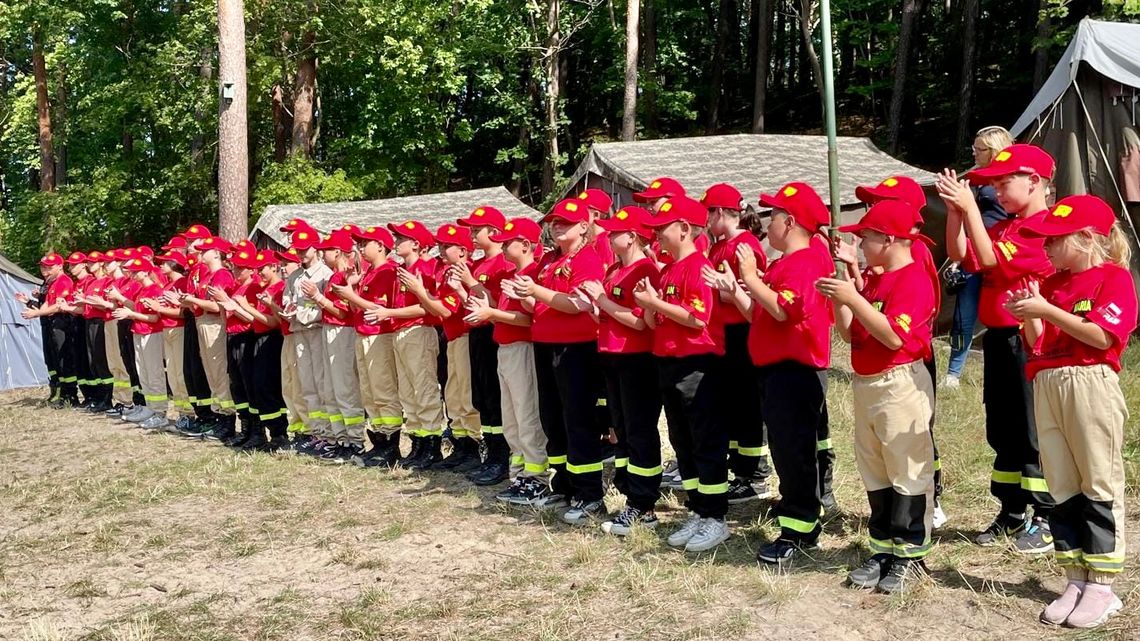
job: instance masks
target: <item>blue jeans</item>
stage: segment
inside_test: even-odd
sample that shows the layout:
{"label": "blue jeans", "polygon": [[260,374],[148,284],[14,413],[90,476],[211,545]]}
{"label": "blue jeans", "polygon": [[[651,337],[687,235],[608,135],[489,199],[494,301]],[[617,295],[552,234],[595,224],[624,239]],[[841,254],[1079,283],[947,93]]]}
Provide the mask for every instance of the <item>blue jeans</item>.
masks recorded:
{"label": "blue jeans", "polygon": [[966,280],[965,286],[957,295],[955,304],[952,328],[950,334],[950,342],[951,352],[948,367],[948,374],[957,376],[961,375],[972,342],[975,323],[977,318],[982,280],[981,274],[970,274]]}

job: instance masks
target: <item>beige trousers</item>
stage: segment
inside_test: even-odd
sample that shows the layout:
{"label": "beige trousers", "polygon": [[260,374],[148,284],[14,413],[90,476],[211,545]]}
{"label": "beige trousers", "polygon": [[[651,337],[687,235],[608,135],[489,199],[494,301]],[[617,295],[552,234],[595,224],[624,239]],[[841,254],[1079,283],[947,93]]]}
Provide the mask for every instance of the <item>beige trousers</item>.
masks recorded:
{"label": "beige trousers", "polygon": [[162,332],[152,334],[135,334],[133,338],[135,351],[135,364],[138,372],[141,390],[148,408],[159,414],[165,414],[168,407],[168,396],[166,392],[166,382],[163,344],[164,338]]}
{"label": "beige trousers", "polygon": [[235,403],[231,397],[227,364],[227,337],[224,320],[217,314],[204,314],[195,321],[199,337],[199,349],[203,366],[213,401],[211,408],[213,412],[225,415],[236,415]]}
{"label": "beige trousers", "polygon": [[120,349],[118,333],[118,321],[113,319],[104,322],[105,332],[105,350],[109,369],[113,379],[113,402],[128,406],[133,404],[133,396],[128,372]]}
{"label": "beige trousers", "polygon": [[403,410],[400,400],[397,378],[394,345],[395,334],[387,333],[376,335],[358,335],[356,342],[356,360],[362,403],[369,418],[368,428],[385,435],[398,433],[403,423]]}
{"label": "beige trousers", "polygon": [[163,351],[165,359],[166,378],[172,397],[172,403],[180,415],[190,416],[194,415],[193,407],[190,402],[183,371],[184,355],[184,328],[180,327],[164,328],[162,335],[163,339]]}
{"label": "beige trousers", "polygon": [[437,376],[438,338],[434,328],[425,326],[417,326],[403,329],[395,333],[394,344],[398,385],[407,420],[404,428],[413,436],[440,436],[445,425],[445,419]]}
{"label": "beige trousers", "polygon": [[503,435],[511,451],[511,477],[543,475],[548,468],[546,449],[547,440],[540,421],[533,344],[529,342],[516,342],[498,347],[498,377],[501,393],[501,407],[503,423]]}
{"label": "beige trousers", "polygon": [[323,327],[328,367],[328,387],[326,391],[331,391],[331,403],[326,410],[329,414],[329,420],[337,441],[343,444],[363,446],[364,412],[361,399],[360,384],[356,369],[356,332],[352,327],[331,325]]}
{"label": "beige trousers", "polygon": [[296,371],[299,381],[304,405],[308,410],[308,414],[302,419],[309,432],[315,436],[323,438],[331,438],[332,434],[321,396],[321,391],[328,365],[325,349],[324,333],[321,326],[317,325],[293,334],[296,359]]}
{"label": "beige trousers", "polygon": [[1040,454],[1047,483],[1057,505],[1049,516],[1058,563],[1073,577],[1108,584],[1123,570],[1125,558],[1125,472],[1123,459],[1124,429],[1129,413],[1119,385],[1118,375],[1107,365],[1056,367],[1040,371],[1034,379],[1034,405]]}
{"label": "beige trousers", "polygon": [[301,389],[300,380],[297,369],[297,362],[296,341],[293,334],[283,335],[283,347],[281,353],[282,392],[289,416],[288,432],[305,432],[304,420],[308,412]]}
{"label": "beige trousers", "polygon": [[446,411],[451,420],[452,435],[458,438],[469,436],[476,440],[482,439],[482,426],[479,412],[475,409],[472,401],[471,368],[469,352],[469,336],[463,335],[447,342],[446,348],[448,376],[444,394]]}

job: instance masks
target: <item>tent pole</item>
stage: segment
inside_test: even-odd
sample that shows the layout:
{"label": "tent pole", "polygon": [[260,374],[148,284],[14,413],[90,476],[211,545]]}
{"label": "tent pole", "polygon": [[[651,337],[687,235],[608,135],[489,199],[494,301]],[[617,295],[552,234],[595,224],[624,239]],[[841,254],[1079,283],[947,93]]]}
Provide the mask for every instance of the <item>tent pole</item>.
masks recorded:
{"label": "tent pole", "polygon": [[[829,197],[830,209],[830,236],[833,243],[837,241],[840,233],[836,230],[840,224],[840,209],[839,178],[834,89],[834,80],[830,0],[820,0],[821,24],[823,89],[824,114],[828,148]],[[835,259],[836,277],[841,277],[846,271],[846,266],[840,260]]]}

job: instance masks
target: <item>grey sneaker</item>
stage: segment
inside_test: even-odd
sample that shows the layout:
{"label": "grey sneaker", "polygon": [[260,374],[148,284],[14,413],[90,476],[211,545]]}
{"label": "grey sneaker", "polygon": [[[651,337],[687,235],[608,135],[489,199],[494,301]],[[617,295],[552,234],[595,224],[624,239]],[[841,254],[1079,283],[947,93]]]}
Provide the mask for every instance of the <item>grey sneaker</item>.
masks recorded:
{"label": "grey sneaker", "polygon": [[683,481],[680,474],[678,464],[675,460],[667,461],[663,466],[663,471],[661,481],[661,487],[669,489],[679,490],[683,489]]}
{"label": "grey sneaker", "polygon": [[157,415],[157,413],[150,409],[144,406],[141,406],[140,410],[129,415],[126,420],[131,423],[140,424],[148,419]]}
{"label": "grey sneaker", "polygon": [[847,577],[849,584],[854,587],[869,589],[875,588],[890,568],[895,557],[889,554],[879,553],[870,557],[859,567],[851,571]]}
{"label": "grey sneaker", "polygon": [[571,501],[570,507],[561,517],[564,522],[571,525],[584,526],[589,525],[598,520],[605,515],[605,507],[603,501],[587,501],[576,499]]}
{"label": "grey sneaker", "polygon": [[605,533],[617,536],[628,536],[635,525],[650,529],[655,528],[659,521],[653,511],[644,512],[628,505],[615,517],[602,523],[601,528]]}
{"label": "grey sneaker", "polygon": [[698,531],[690,538],[685,547],[685,552],[704,552],[713,549],[728,539],[730,535],[729,527],[723,519],[705,518],[701,520]]}
{"label": "grey sneaker", "polygon": [[904,592],[912,587],[914,583],[922,578],[926,573],[926,566],[921,560],[903,559],[899,558],[895,560],[877,585],[877,589],[881,592],[889,594]]}
{"label": "grey sneaker", "polygon": [[1034,517],[1022,533],[1014,542],[1014,549],[1023,554],[1040,554],[1049,552],[1054,549],[1054,541],[1049,524],[1044,518]]}
{"label": "grey sneaker", "polygon": [[667,538],[667,544],[673,547],[682,547],[686,546],[690,539],[696,534],[700,527],[702,518],[694,512],[690,512],[685,522]]}
{"label": "grey sneaker", "polygon": [[140,427],[149,430],[161,430],[172,425],[165,416],[156,413],[140,423]]}
{"label": "grey sneaker", "polygon": [[132,417],[144,410],[145,410],[145,406],[139,405],[135,405],[128,407],[124,407],[121,414],[118,417],[121,421],[126,422],[130,421]]}

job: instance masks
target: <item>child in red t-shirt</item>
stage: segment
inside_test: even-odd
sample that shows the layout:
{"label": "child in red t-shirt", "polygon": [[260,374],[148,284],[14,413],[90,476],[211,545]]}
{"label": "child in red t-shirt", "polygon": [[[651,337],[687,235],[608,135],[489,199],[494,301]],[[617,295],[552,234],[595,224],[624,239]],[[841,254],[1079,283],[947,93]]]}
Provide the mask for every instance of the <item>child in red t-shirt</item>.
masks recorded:
{"label": "child in red t-shirt", "polygon": [[696,247],[695,239],[708,223],[708,212],[701,203],[684,195],[669,199],[659,207],[657,215],[647,221],[661,245],[674,258],[663,270],[656,288],[646,277],[634,289],[635,300],[645,311],[646,322],[654,329],[653,354],[657,357],[659,382],[671,443],[677,455],[678,469],[688,496],[689,517],[668,539],[668,544],[694,553],[713,549],[728,538],[730,533],[726,522],[728,482],[728,431],[719,402],[720,367],[724,349],[723,327],[714,322],[719,300],[716,291],[704,281],[703,270],[712,264]]}
{"label": "child in red t-shirt", "polygon": [[137,286],[132,288],[132,299],[122,301],[122,306],[114,310],[113,317],[117,320],[128,320],[133,337],[135,361],[143,396],[147,405],[140,405],[136,411],[123,417],[148,429],[161,429],[169,424],[165,415],[168,402],[163,350],[162,319],[160,315],[148,309],[142,301],[158,299],[162,293],[162,286],[158,280],[156,267],[147,258],[136,258],[123,264],[123,268]]}
{"label": "child in red t-shirt", "polygon": [[1111,208],[1099,198],[1083,195],[1064,198],[1049,213],[1026,222],[1024,234],[1046,239],[1045,250],[1057,272],[1038,287],[1035,281],[1011,293],[1005,309],[1023,322],[1023,333],[1030,348],[1027,376],[1033,383],[1037,435],[1046,479],[1058,505],[1049,515],[1058,564],[1064,567],[1068,582],[1064,593],[1041,612],[1042,622],[1079,628],[1098,627],[1123,606],[1112,590],[1112,580],[1122,572],[1125,558],[1125,477],[1122,449],[1128,410],[1118,382],[1120,358],[1137,323],[1137,301],[1129,260],[1129,248]]}
{"label": "child in red t-shirt", "polygon": [[900,200],[886,200],[872,206],[857,224],[838,229],[859,235],[867,266],[860,291],[847,273],[843,279],[820,278],[814,286],[835,305],[837,333],[851,345],[851,360],[855,374],[853,382],[856,463],[865,486],[871,511],[868,524],[870,559],[847,575],[851,585],[891,593],[904,590],[926,570],[922,560],[930,551],[934,496],[934,455],[929,423],[934,406],[932,378],[924,363],[931,350],[931,321],[935,308],[935,288],[923,264],[914,260],[912,244],[929,240],[912,232],[913,206]]}

